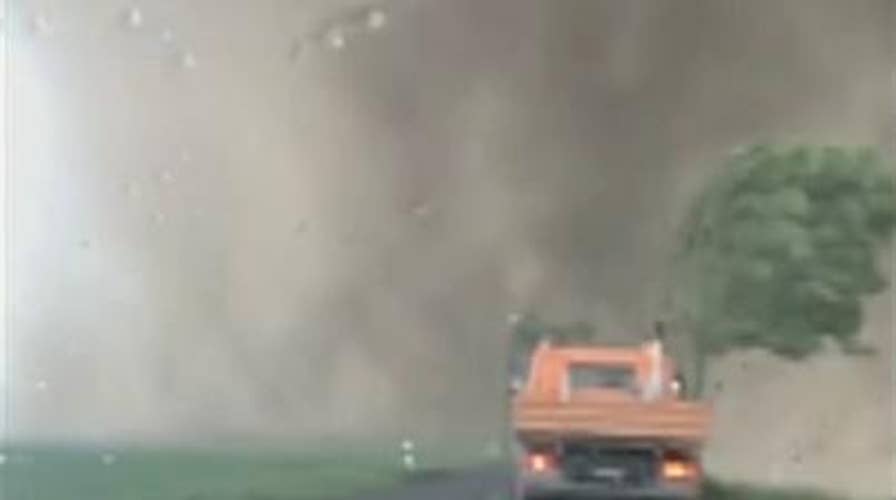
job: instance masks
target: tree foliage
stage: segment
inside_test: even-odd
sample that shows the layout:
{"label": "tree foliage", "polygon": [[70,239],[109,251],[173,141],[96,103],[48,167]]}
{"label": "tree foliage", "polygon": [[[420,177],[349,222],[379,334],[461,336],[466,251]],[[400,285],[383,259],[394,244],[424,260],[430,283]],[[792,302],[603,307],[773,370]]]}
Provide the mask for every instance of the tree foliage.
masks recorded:
{"label": "tree foliage", "polygon": [[685,314],[697,336],[700,349],[709,354],[739,347],[759,347],[796,359],[818,350],[824,337],[832,338],[845,348],[853,350],[862,321],[861,300],[884,289],[887,284],[878,264],[878,251],[891,237],[896,226],[896,181],[879,155],[871,148],[820,147],[776,147],[763,145],[736,152],[704,190],[683,227],[680,272],[675,285]]}

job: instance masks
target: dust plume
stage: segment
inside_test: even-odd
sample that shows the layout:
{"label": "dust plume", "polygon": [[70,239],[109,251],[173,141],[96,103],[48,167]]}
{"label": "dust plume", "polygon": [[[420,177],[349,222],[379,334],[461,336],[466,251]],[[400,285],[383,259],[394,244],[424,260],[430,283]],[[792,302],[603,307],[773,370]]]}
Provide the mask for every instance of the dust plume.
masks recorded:
{"label": "dust plume", "polygon": [[[561,319],[588,320],[637,337],[651,324],[678,217],[719,156],[735,146],[759,138],[884,143],[889,129],[890,4],[885,1],[490,1],[297,2],[167,1],[141,7],[138,23],[127,6],[111,0],[73,1],[15,1],[12,138],[11,398],[13,434],[71,439],[201,439],[208,436],[284,437],[336,432],[445,434],[491,430],[501,426],[507,314],[526,309]],[[362,16],[374,6],[386,16],[373,23]]]}

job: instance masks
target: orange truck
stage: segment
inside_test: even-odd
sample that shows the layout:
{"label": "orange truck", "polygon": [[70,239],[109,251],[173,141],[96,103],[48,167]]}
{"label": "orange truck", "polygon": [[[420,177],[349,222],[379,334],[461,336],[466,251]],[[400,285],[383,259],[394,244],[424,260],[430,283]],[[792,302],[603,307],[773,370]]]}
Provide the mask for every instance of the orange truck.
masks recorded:
{"label": "orange truck", "polygon": [[515,495],[518,499],[555,498],[646,498],[687,499],[699,497],[703,476],[701,450],[710,433],[712,414],[710,406],[685,399],[683,384],[674,360],[664,354],[661,341],[657,340],[633,347],[555,346],[543,341],[532,353],[527,380],[515,390],[512,407],[513,429],[517,446],[517,467]]}

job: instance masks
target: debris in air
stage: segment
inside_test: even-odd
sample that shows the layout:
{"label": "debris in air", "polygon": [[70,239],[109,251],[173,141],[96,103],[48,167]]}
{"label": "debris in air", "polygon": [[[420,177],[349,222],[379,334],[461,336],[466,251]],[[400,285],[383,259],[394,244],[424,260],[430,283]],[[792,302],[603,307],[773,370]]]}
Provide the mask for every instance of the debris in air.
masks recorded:
{"label": "debris in air", "polygon": [[406,439],[401,442],[402,461],[402,465],[405,470],[409,471],[416,470],[417,462],[415,454],[415,447],[413,441]]}
{"label": "debris in air", "polygon": [[346,42],[345,37],[341,30],[336,28],[330,30],[327,34],[326,39],[328,45],[332,48],[336,50],[340,50],[345,47]]}
{"label": "debris in air", "polygon": [[[360,11],[356,10],[339,16],[324,24],[310,36],[301,36],[296,39],[289,51],[290,60],[297,60],[309,49],[312,44],[335,50],[340,50],[346,47],[349,35],[354,35],[378,31],[385,27],[387,20],[387,13],[379,7],[369,7]],[[308,39],[314,41],[309,43]]]}
{"label": "debris in air", "polygon": [[7,458],[5,454],[0,454],[0,466],[2,466],[6,464],[7,462]]}
{"label": "debris in air", "polygon": [[174,39],[174,34],[170,29],[166,29],[161,33],[160,38],[163,43],[171,43]]}
{"label": "debris in air", "polygon": [[108,466],[111,465],[115,464],[117,461],[117,457],[113,454],[110,453],[106,453],[102,455],[101,460],[103,464]]}
{"label": "debris in air", "polygon": [[128,26],[133,29],[137,29],[143,26],[144,20],[142,12],[136,7],[131,7],[127,12],[126,17],[126,21]]}
{"label": "debris in air", "polygon": [[192,69],[196,67],[197,63],[195,56],[192,52],[188,51],[182,55],[181,60],[181,66],[186,69]]}
{"label": "debris in air", "polygon": [[517,325],[518,324],[522,321],[522,315],[518,313],[510,313],[509,315],[508,313],[506,320],[508,325],[513,326]]}
{"label": "debris in air", "polygon": [[38,381],[35,385],[36,389],[39,391],[43,392],[47,390],[48,386],[47,382],[45,381]]}
{"label": "debris in air", "polygon": [[384,27],[386,23],[386,16],[384,12],[378,8],[372,8],[368,13],[366,23],[368,28],[372,30],[378,30]]}

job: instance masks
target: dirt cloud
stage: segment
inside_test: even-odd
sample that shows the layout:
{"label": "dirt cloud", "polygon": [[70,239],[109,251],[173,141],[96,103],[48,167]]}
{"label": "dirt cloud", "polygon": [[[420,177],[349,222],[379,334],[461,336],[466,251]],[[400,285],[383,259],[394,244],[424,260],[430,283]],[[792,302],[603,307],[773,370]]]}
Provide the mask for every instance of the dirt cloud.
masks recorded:
{"label": "dirt cloud", "polygon": [[[12,107],[11,341],[12,433],[73,438],[185,439],[205,435],[284,436],[334,431],[456,432],[500,426],[505,316],[530,308],[554,318],[587,319],[636,336],[647,330],[655,313],[655,299],[680,212],[720,155],[743,142],[764,138],[883,143],[889,128],[890,2],[802,2],[398,1],[381,4],[385,25],[355,30],[361,2],[156,2],[143,8],[136,27],[118,1],[85,2],[17,2]],[[44,34],[32,30],[37,17],[55,28]]]}

